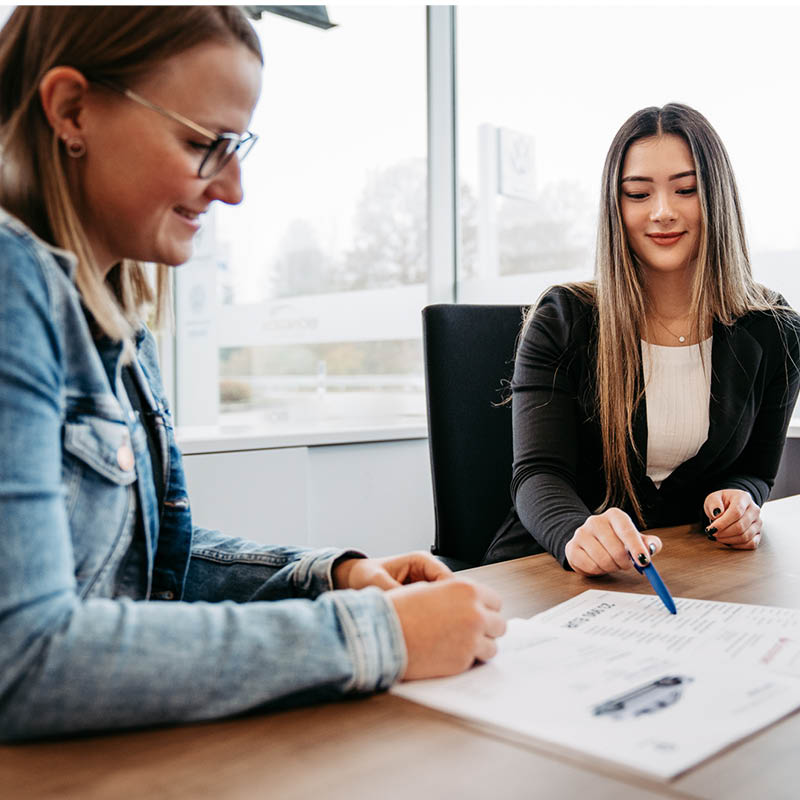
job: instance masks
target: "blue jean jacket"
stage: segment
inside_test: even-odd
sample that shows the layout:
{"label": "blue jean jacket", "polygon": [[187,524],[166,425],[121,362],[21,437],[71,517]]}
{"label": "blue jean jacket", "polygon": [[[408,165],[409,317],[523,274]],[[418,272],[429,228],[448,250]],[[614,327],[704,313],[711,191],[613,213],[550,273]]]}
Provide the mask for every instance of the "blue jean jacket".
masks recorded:
{"label": "blue jean jacket", "polygon": [[153,337],[144,328],[137,337],[134,373],[145,398],[144,409],[158,432],[165,492],[159,509],[145,432],[124,391],[120,375],[121,346],[107,339],[94,340],[72,280],[74,256],[47,246],[18,221],[0,211],[0,740],[214,718],[264,706],[333,697],[348,692],[369,692],[389,687],[405,669],[406,651],[397,614],[380,590],[332,591],[332,566],[346,551],[263,546],[192,526],[183,470],[158,369]]}

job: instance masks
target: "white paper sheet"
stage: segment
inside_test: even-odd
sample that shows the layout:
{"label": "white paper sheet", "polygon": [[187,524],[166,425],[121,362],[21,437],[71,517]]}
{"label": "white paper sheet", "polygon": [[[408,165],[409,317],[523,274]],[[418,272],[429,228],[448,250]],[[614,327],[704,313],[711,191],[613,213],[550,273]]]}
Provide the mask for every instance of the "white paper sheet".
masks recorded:
{"label": "white paper sheet", "polygon": [[[778,640],[798,624],[799,613],[781,609],[679,600],[677,617],[665,613],[656,597],[591,591],[528,620],[512,620],[495,659],[456,677],[398,684],[392,691],[402,697],[463,717],[507,729],[555,749],[569,749],[663,779],[677,775],[729,745],[800,707],[800,684],[795,656],[786,658],[779,648],[766,665],[763,644],[724,646],[725,636],[772,635]],[[773,668],[779,661],[794,665],[780,672]],[[680,626],[661,624],[663,619],[682,622]]]}
{"label": "white paper sheet", "polygon": [[589,590],[536,616],[537,624],[549,624],[559,628],[580,629],[583,633],[613,641],[657,647],[674,654],[698,656],[720,664],[728,662],[744,665],[763,665],[776,672],[800,678],[800,610],[756,605],[750,605],[683,598],[675,598],[678,615],[667,614],[659,598],[653,595]]}

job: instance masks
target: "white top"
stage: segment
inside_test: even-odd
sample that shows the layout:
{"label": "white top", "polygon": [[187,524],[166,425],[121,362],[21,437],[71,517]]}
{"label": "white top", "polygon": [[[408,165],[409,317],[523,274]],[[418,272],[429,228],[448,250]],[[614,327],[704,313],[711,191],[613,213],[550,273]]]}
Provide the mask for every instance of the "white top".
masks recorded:
{"label": "white top", "polygon": [[645,383],[648,439],[647,444],[647,474],[659,488],[664,479],[678,466],[696,454],[708,437],[711,372],[712,336],[697,345],[671,347],[655,345],[642,341],[642,354]]}

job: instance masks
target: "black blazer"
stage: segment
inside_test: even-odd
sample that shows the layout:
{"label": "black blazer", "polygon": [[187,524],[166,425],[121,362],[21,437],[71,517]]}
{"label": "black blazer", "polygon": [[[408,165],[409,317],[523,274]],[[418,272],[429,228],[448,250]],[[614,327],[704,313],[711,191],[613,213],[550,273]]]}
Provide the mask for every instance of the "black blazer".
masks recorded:
{"label": "black blazer", "polygon": [[[485,554],[483,564],[549,550],[566,569],[565,546],[579,526],[599,507],[605,496],[606,485],[602,462],[601,431],[594,412],[596,309],[562,287],[555,287],[543,297],[525,334],[516,357],[512,389],[514,456],[511,490],[513,507]],[[748,491],[759,506],[766,501],[775,478],[800,383],[798,334],[800,318],[791,311],[776,318],[772,313],[751,312],[729,326],[713,323],[711,394],[708,438],[696,455],[677,467],[657,488],[646,475],[647,431],[646,402],[641,401],[634,416],[634,438],[641,458],[631,457],[633,483],[642,506],[647,528],[704,521],[703,501],[710,492],[727,487]]]}

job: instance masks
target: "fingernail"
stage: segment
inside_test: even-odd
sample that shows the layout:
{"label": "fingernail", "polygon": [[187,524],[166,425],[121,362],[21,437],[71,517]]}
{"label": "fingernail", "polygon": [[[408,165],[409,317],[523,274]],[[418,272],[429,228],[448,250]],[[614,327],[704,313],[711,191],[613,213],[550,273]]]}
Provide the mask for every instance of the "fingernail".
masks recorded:
{"label": "fingernail", "polygon": [[717,508],[713,509],[713,515],[714,517],[718,516],[721,512],[721,509]]}
{"label": "fingernail", "polygon": [[713,534],[708,534],[707,537],[708,540],[713,541],[717,541],[716,536]]}
{"label": "fingernail", "polygon": [[728,543],[724,543],[723,542],[724,546],[728,547],[732,547],[732,545]]}
{"label": "fingernail", "polygon": [[641,553],[637,555],[637,558],[639,562],[642,566],[646,566],[648,563],[648,557],[645,553]]}
{"label": "fingernail", "polygon": [[710,537],[717,532],[717,531],[716,527],[712,527],[710,526],[705,529],[705,531],[706,535]]}
{"label": "fingernail", "polygon": [[656,551],[656,546],[654,543],[650,543],[649,546],[649,550],[651,555],[654,555]]}

